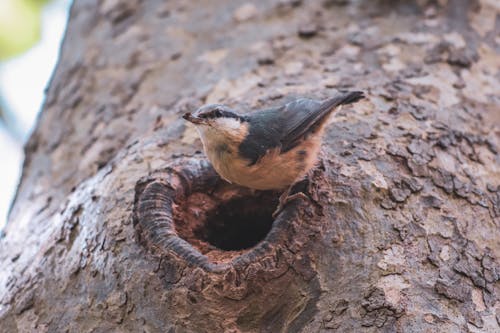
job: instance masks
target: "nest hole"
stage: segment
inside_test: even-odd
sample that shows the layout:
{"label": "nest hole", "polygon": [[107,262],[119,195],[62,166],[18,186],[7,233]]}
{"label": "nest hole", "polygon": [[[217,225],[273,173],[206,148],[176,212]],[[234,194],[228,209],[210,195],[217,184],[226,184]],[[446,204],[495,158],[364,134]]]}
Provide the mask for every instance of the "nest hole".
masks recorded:
{"label": "nest hole", "polygon": [[273,222],[272,214],[278,205],[279,192],[258,192],[256,193],[238,193],[209,195],[200,193],[194,194],[189,198],[181,216],[177,216],[175,220],[175,227],[178,235],[203,253],[212,256],[213,252],[242,251],[252,248],[264,239],[272,228]]}
{"label": "nest hole", "polygon": [[190,264],[212,272],[220,272],[264,257],[274,252],[273,244],[282,240],[288,229],[287,224],[293,217],[298,207],[292,203],[286,206],[275,221],[271,216],[277,207],[282,191],[254,191],[222,181],[206,160],[199,158],[178,159],[178,161],[167,168],[154,172],[140,179],[136,184],[133,217],[134,227],[137,233],[137,241],[156,254],[167,256],[172,254]]}
{"label": "nest hole", "polygon": [[219,249],[227,251],[236,251],[250,248],[257,244],[266,237],[272,226],[273,221],[272,214],[274,208],[268,204],[263,207],[263,202],[257,198],[247,197],[232,200],[219,206],[213,211],[208,214],[207,219],[201,228],[195,231],[195,235]]}

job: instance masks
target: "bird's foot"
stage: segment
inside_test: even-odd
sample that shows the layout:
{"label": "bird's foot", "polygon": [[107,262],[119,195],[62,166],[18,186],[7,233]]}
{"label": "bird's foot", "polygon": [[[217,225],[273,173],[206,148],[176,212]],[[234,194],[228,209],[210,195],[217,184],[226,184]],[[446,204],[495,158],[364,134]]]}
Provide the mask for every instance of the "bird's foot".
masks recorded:
{"label": "bird's foot", "polygon": [[279,215],[288,203],[296,199],[302,199],[309,200],[309,198],[302,192],[298,192],[291,195],[289,195],[291,189],[289,189],[281,195],[279,199],[279,204],[275,211],[273,212],[272,217],[274,219]]}

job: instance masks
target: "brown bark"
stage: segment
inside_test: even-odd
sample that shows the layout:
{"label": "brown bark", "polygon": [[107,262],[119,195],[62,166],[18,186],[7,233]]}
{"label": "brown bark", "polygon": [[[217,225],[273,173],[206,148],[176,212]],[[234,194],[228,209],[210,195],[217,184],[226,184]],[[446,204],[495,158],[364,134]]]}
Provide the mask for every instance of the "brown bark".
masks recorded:
{"label": "brown bark", "polygon": [[[27,145],[22,179],[0,249],[0,332],[496,332],[500,331],[500,178],[499,7],[496,1],[264,1],[253,4],[240,1],[205,1],[203,5],[181,1],[115,1],[75,0],[59,64],[47,93],[47,99],[36,128]],[[205,159],[195,130],[179,116],[207,102],[224,102],[236,108],[249,110],[281,103],[295,96],[325,98],[342,89],[364,90],[369,98],[336,114],[328,127],[317,169],[295,189],[304,191],[311,200],[293,200],[274,222],[270,217],[280,193],[252,192],[226,184],[218,178]]]}

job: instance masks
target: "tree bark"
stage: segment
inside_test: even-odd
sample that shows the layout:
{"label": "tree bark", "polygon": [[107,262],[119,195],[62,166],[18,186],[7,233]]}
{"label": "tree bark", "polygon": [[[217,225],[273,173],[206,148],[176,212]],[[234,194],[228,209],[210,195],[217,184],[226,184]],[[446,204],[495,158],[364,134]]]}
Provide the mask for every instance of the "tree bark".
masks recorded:
{"label": "tree bark", "polygon": [[[500,332],[500,56],[500,8],[495,0],[391,1],[206,1],[202,3],[179,1],[115,1],[75,0],[57,68],[49,87],[44,108],[27,146],[22,178],[0,248],[0,332],[492,332]],[[298,95],[325,99],[340,90],[364,90],[369,98],[337,113],[328,126],[317,168],[294,189],[305,193],[309,199],[294,199],[274,221],[270,217],[280,193],[253,192],[225,183],[214,173],[203,154],[197,132],[180,117],[205,103],[222,102],[244,111],[280,104]]]}

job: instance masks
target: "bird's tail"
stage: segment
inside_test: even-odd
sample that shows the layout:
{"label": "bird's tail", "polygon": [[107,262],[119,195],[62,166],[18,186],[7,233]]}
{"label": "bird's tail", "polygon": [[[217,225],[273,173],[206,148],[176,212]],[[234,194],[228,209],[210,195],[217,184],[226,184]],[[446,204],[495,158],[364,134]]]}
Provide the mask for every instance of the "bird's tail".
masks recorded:
{"label": "bird's tail", "polygon": [[361,91],[354,91],[352,92],[346,92],[334,97],[329,99],[325,101],[321,104],[320,109],[327,111],[331,110],[336,107],[341,105],[350,104],[354,103],[364,98],[365,98],[364,93]]}

